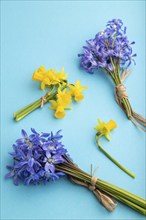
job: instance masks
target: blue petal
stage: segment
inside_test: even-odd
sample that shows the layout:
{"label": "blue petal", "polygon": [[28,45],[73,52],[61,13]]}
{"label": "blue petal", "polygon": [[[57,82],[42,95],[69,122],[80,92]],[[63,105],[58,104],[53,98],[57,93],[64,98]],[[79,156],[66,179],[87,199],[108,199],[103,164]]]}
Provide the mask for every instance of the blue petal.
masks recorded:
{"label": "blue petal", "polygon": [[45,171],[49,171],[49,164],[48,161],[45,165]]}
{"label": "blue petal", "polygon": [[20,185],[19,184],[19,180],[17,176],[14,176],[13,181],[16,186]]}
{"label": "blue petal", "polygon": [[34,158],[30,158],[28,161],[28,165],[29,167],[33,167],[34,162]]}
{"label": "blue petal", "polygon": [[35,134],[38,134],[33,127],[32,129],[31,127],[31,131]]}
{"label": "blue petal", "polygon": [[53,164],[49,164],[49,169],[53,174],[55,171],[55,166]]}
{"label": "blue petal", "polygon": [[9,173],[5,175],[5,177],[6,179],[14,176],[14,173],[13,172],[9,172]]}
{"label": "blue petal", "polygon": [[51,155],[49,150],[47,150],[46,153],[46,155],[48,159],[51,158]]}
{"label": "blue petal", "polygon": [[42,133],[42,137],[49,137],[50,135],[50,133]]}
{"label": "blue petal", "polygon": [[25,130],[23,129],[22,128],[21,133],[24,138],[27,138],[28,136]]}

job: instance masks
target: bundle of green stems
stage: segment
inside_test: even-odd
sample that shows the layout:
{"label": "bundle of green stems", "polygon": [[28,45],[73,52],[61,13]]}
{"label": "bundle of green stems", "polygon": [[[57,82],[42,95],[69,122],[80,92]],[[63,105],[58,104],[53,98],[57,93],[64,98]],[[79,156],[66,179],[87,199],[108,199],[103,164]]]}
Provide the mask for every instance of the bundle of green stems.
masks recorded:
{"label": "bundle of green stems", "polygon": [[[104,204],[108,202],[110,203],[109,205],[111,205],[111,202],[113,199],[113,204],[114,202],[113,198],[114,199],[115,199],[120,202],[121,202],[130,207],[136,211],[142,214],[142,215],[146,215],[146,200],[125,190],[109,183],[104,181],[97,178],[95,185],[95,189],[92,191],[96,190],[100,192],[99,193],[103,194],[110,198],[109,199],[107,202],[107,197],[105,202],[101,199],[101,203],[110,211],[114,211],[109,209]],[[87,173],[82,170],[67,157],[66,158],[67,162],[65,162],[61,164],[55,166],[57,170],[62,172],[68,175],[68,176],[74,183],[87,187],[90,185],[93,177],[92,175]],[[114,206],[113,210],[115,208]],[[116,202],[115,205],[116,207]]]}
{"label": "bundle of green stems", "polygon": [[[33,111],[36,110],[36,109],[41,107],[42,103],[42,98],[41,98],[37,100],[28,105],[23,108],[22,108],[14,113],[14,119],[17,121],[21,120],[23,118],[29,114]],[[44,96],[46,100],[44,103],[44,104],[55,97],[57,93],[58,92],[55,92],[51,94],[48,92],[47,92],[45,96]]]}
{"label": "bundle of green stems", "polygon": [[[29,114],[35,110],[42,107],[48,102],[49,102],[49,100],[55,99],[56,95],[57,95],[58,85],[56,85],[49,88],[51,89],[47,92],[46,92],[45,96],[42,97],[26,106],[22,108],[14,113],[14,118],[17,122],[18,121],[22,119]],[[68,83],[65,79],[62,83],[60,83],[62,89],[65,89]]]}
{"label": "bundle of green stems", "polygon": [[126,68],[121,71],[120,68],[120,64],[118,63],[114,64],[111,58],[112,65],[113,63],[114,71],[110,71],[106,69],[102,70],[107,73],[109,75],[113,82],[114,82],[116,91],[115,92],[115,98],[118,104],[125,113],[126,114],[128,119],[132,121],[135,125],[145,132],[146,123],[146,119],[141,116],[141,115],[134,112],[129,101],[128,96],[126,89],[126,88],[123,83],[126,78],[132,72],[131,70],[127,70]]}

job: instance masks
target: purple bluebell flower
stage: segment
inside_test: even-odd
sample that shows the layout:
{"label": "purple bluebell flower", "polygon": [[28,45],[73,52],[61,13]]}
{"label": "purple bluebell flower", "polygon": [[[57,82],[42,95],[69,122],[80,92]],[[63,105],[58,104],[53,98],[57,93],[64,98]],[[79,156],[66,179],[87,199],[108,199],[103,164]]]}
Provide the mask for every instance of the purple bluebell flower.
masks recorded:
{"label": "purple bluebell flower", "polygon": [[112,19],[112,20],[107,22],[107,27],[109,27],[111,29],[116,30],[121,29],[121,28],[123,25],[123,23],[121,19]]}
{"label": "purple bluebell flower", "polygon": [[17,185],[22,181],[25,185],[32,184],[37,184],[41,182],[47,183],[50,180],[56,181],[60,177],[64,175],[64,173],[57,171],[55,165],[60,164],[66,161],[65,156],[66,154],[69,158],[67,151],[61,141],[62,135],[60,134],[61,130],[59,130],[56,134],[50,133],[38,133],[33,129],[31,129],[32,133],[29,135],[22,129],[22,138],[18,139],[13,146],[14,151],[10,154],[13,159],[13,165],[6,167],[9,171],[5,178],[13,178],[14,184]]}
{"label": "purple bluebell flower", "polygon": [[105,71],[111,73],[116,70],[115,66],[119,63],[121,68],[126,67],[128,67],[132,62],[135,64],[134,56],[135,58],[136,54],[133,55],[132,48],[132,46],[135,42],[130,43],[126,35],[126,27],[123,28],[123,24],[122,20],[118,19],[114,19],[110,21],[108,21],[106,28],[102,31],[96,34],[95,38],[87,41],[86,40],[87,44],[88,45],[83,47],[83,53],[78,55],[81,59],[80,64],[87,72],[92,73],[97,69],[102,68],[100,69],[107,70]]}
{"label": "purple bluebell flower", "polygon": [[54,154],[53,156],[49,150],[47,151],[46,152],[46,156],[44,158],[43,162],[45,162],[45,171],[49,171],[50,170],[53,174],[55,170],[55,164],[57,164],[65,162],[65,161],[61,155],[59,154]]}

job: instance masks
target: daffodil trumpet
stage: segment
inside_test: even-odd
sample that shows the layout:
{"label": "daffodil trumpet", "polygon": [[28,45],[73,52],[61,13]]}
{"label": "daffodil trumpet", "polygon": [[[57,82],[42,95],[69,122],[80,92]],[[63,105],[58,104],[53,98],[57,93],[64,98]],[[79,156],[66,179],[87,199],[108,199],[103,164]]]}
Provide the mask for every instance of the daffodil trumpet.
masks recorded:
{"label": "daffodil trumpet", "polygon": [[116,121],[110,120],[108,123],[102,122],[98,119],[99,126],[98,124],[95,129],[99,131],[96,134],[96,138],[95,136],[96,142],[96,143],[100,151],[108,158],[116,165],[127,174],[131,177],[134,178],[135,178],[135,174],[134,174],[126,168],[121,164],[114,158],[108,153],[104,150],[99,142],[100,137],[105,136],[108,141],[110,140],[109,135],[110,135],[110,131],[118,126],[117,125],[115,122]]}
{"label": "daffodil trumpet", "polygon": [[67,106],[72,102],[73,98],[77,102],[78,102],[84,99],[84,94],[83,96],[82,91],[86,89],[87,87],[81,85],[80,80],[79,80],[74,84],[69,84],[67,80],[66,79],[68,75],[64,73],[64,68],[59,72],[53,69],[46,70],[44,66],[40,66],[37,71],[34,71],[34,73],[32,77],[32,80],[36,80],[40,82],[40,88],[43,90],[48,89],[48,90],[44,96],[28,105],[23,108],[22,108],[14,113],[14,120],[19,121],[30,113],[38,108],[42,108],[47,102],[49,102],[53,105],[49,107],[51,108],[50,109],[55,111],[54,116],[54,117],[59,118],[64,118],[66,114],[65,111],[66,109],[71,110],[71,106]]}

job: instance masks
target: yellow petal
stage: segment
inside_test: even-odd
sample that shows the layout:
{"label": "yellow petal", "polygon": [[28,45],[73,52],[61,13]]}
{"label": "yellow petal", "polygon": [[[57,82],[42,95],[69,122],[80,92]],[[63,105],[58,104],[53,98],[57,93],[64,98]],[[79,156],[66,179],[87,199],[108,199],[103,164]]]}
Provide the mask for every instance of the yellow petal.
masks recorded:
{"label": "yellow petal", "polygon": [[47,71],[44,66],[40,66],[38,69],[38,72],[43,73],[45,73]]}
{"label": "yellow petal", "polygon": [[76,90],[79,90],[77,91],[81,92],[86,89],[88,88],[85,86],[81,86],[81,84],[80,80],[77,80],[75,84]]}
{"label": "yellow petal", "polygon": [[109,134],[107,133],[106,132],[105,136],[108,141],[110,141]]}
{"label": "yellow petal", "polygon": [[108,124],[111,130],[112,129],[113,129],[117,127],[117,125],[115,121],[114,120],[110,120],[108,123]]}
{"label": "yellow petal", "polygon": [[58,72],[56,76],[57,76],[58,80],[61,80],[62,81],[66,79],[68,75],[69,74],[65,74],[64,72],[64,68],[62,68],[61,72]]}
{"label": "yellow petal", "polygon": [[101,131],[102,130],[104,126],[104,122],[100,122],[102,121],[100,119],[96,120],[98,121],[98,124],[95,128],[96,130]]}
{"label": "yellow petal", "polygon": [[75,90],[76,90],[74,85],[69,84],[68,87],[71,89],[69,91],[72,96],[74,96],[74,94]]}
{"label": "yellow petal", "polygon": [[45,83],[43,81],[41,84],[41,89],[44,90],[45,90]]}
{"label": "yellow petal", "polygon": [[79,101],[83,100],[84,96],[80,93],[79,93],[75,95],[75,101],[79,102]]}
{"label": "yellow petal", "polygon": [[97,119],[99,125],[103,124],[102,123],[100,119]]}
{"label": "yellow petal", "polygon": [[110,132],[111,130],[117,127],[117,125],[115,121],[111,120],[107,123],[100,121],[100,119],[98,119],[98,124],[95,129],[99,131],[100,131],[100,132],[103,137],[103,134],[106,138],[106,139],[110,141],[110,136],[109,138]]}
{"label": "yellow petal", "polygon": [[51,110],[56,110],[57,106],[57,102],[54,100],[50,100],[49,102],[53,105],[49,107]]}
{"label": "yellow petal", "polygon": [[66,92],[66,89],[62,91],[59,91],[57,95],[58,101],[59,103],[65,106],[66,105],[70,104],[72,100],[70,92]]}
{"label": "yellow petal", "polygon": [[75,84],[76,87],[79,88],[80,88],[80,83],[81,85],[80,80],[77,80]]}
{"label": "yellow petal", "polygon": [[100,127],[98,126],[95,127],[96,130],[100,130]]}
{"label": "yellow petal", "polygon": [[34,71],[32,78],[32,80],[36,80],[41,81],[43,80],[43,76],[39,73],[40,72]]}
{"label": "yellow petal", "polygon": [[53,115],[57,118],[64,118],[65,116],[65,112],[63,107],[62,106],[58,106],[58,109],[57,107],[55,114]]}

